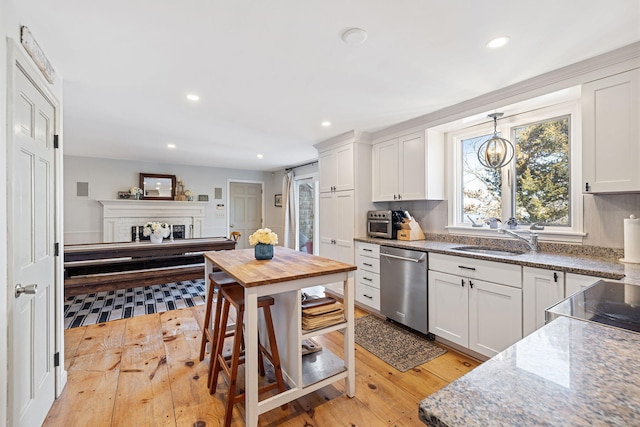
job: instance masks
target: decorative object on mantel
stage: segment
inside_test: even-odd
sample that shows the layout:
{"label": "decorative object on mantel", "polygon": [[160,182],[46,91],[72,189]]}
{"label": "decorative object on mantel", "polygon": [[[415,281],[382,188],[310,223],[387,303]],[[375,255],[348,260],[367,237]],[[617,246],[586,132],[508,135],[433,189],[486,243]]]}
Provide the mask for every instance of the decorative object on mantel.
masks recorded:
{"label": "decorative object on mantel", "polygon": [[143,235],[150,237],[151,243],[162,243],[163,238],[170,236],[170,227],[167,223],[153,222],[147,222],[144,226],[143,231]]}
{"label": "decorative object on mantel", "polygon": [[187,189],[184,193],[185,196],[187,201],[193,201],[193,199],[194,193],[191,191]]}
{"label": "decorative object on mantel", "polygon": [[185,193],[185,185],[183,181],[181,179],[179,175],[176,180],[176,186],[174,200],[179,201],[186,201],[187,197]]}
{"label": "decorative object on mantel", "polygon": [[130,195],[130,199],[139,200],[139,199],[142,194],[142,189],[136,186],[132,186],[129,191]]}
{"label": "decorative object on mantel", "polygon": [[258,260],[268,260],[273,258],[273,245],[278,244],[278,237],[276,233],[272,232],[272,230],[268,228],[259,229],[248,237],[250,245],[255,245],[255,258]]}

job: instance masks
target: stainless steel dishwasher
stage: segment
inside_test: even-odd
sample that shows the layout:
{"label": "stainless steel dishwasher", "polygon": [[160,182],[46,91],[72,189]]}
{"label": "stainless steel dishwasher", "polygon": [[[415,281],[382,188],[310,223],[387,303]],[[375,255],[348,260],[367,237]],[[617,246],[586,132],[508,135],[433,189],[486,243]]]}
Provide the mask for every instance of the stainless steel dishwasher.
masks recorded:
{"label": "stainless steel dishwasher", "polygon": [[385,246],[380,246],[380,313],[386,317],[423,333],[428,334],[427,273],[427,253]]}

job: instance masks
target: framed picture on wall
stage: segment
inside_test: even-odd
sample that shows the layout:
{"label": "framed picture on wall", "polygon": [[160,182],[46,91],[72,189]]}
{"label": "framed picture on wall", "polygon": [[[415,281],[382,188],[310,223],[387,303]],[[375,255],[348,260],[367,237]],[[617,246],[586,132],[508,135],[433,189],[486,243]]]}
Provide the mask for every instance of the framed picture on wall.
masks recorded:
{"label": "framed picture on wall", "polygon": [[274,203],[275,207],[282,207],[282,194],[275,194],[274,199]]}

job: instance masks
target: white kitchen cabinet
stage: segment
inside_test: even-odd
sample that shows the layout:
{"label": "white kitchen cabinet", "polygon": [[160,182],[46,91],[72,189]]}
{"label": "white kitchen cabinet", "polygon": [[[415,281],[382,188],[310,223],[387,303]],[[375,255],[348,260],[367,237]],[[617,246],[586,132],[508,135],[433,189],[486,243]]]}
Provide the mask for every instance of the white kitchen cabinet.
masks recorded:
{"label": "white kitchen cabinet", "polygon": [[444,142],[443,135],[438,132],[428,130],[402,136],[377,143],[373,146],[372,157],[372,190],[374,202],[401,200],[423,200],[432,199],[439,200],[444,199]]}
{"label": "white kitchen cabinet", "polygon": [[522,338],[522,312],[521,267],[514,265],[447,255],[431,253],[429,259],[429,332],[440,337],[489,357],[493,356]]}
{"label": "white kitchen cabinet", "polygon": [[356,294],[355,298],[357,303],[379,311],[380,307],[380,249],[379,245],[362,242],[356,242],[356,264],[358,268],[356,272]]}
{"label": "white kitchen cabinet", "polygon": [[523,336],[526,336],[545,325],[545,310],[565,298],[565,277],[564,272],[530,267],[523,267]]}
{"label": "white kitchen cabinet", "polygon": [[586,287],[590,286],[596,282],[603,279],[597,277],[591,276],[582,275],[573,273],[566,273],[565,282],[565,296],[568,297],[581,290]]}
{"label": "white kitchen cabinet", "polygon": [[354,149],[353,144],[347,143],[347,144],[326,150],[319,153],[319,181],[320,193],[350,190],[354,190]]}
{"label": "white kitchen cabinet", "polygon": [[637,161],[640,155],[640,68],[587,83],[582,86],[582,128],[583,192],[591,193],[640,192],[640,170],[637,166]]}
{"label": "white kitchen cabinet", "polygon": [[[369,134],[352,131],[315,145],[319,156],[319,185],[321,193],[319,200],[319,255],[351,264],[355,264],[354,237],[366,235],[366,211],[375,209],[371,199],[371,139]],[[342,295],[343,283],[326,286],[328,290],[338,295]]]}

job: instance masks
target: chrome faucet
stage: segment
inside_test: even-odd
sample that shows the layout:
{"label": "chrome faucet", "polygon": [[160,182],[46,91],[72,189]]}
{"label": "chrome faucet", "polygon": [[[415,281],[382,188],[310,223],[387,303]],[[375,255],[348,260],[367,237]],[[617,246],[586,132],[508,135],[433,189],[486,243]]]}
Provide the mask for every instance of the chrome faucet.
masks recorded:
{"label": "chrome faucet", "polygon": [[519,235],[514,232],[503,227],[498,229],[498,233],[503,234],[508,234],[526,243],[528,246],[531,252],[538,252],[538,235],[528,230],[523,230],[529,232],[529,240]]}

